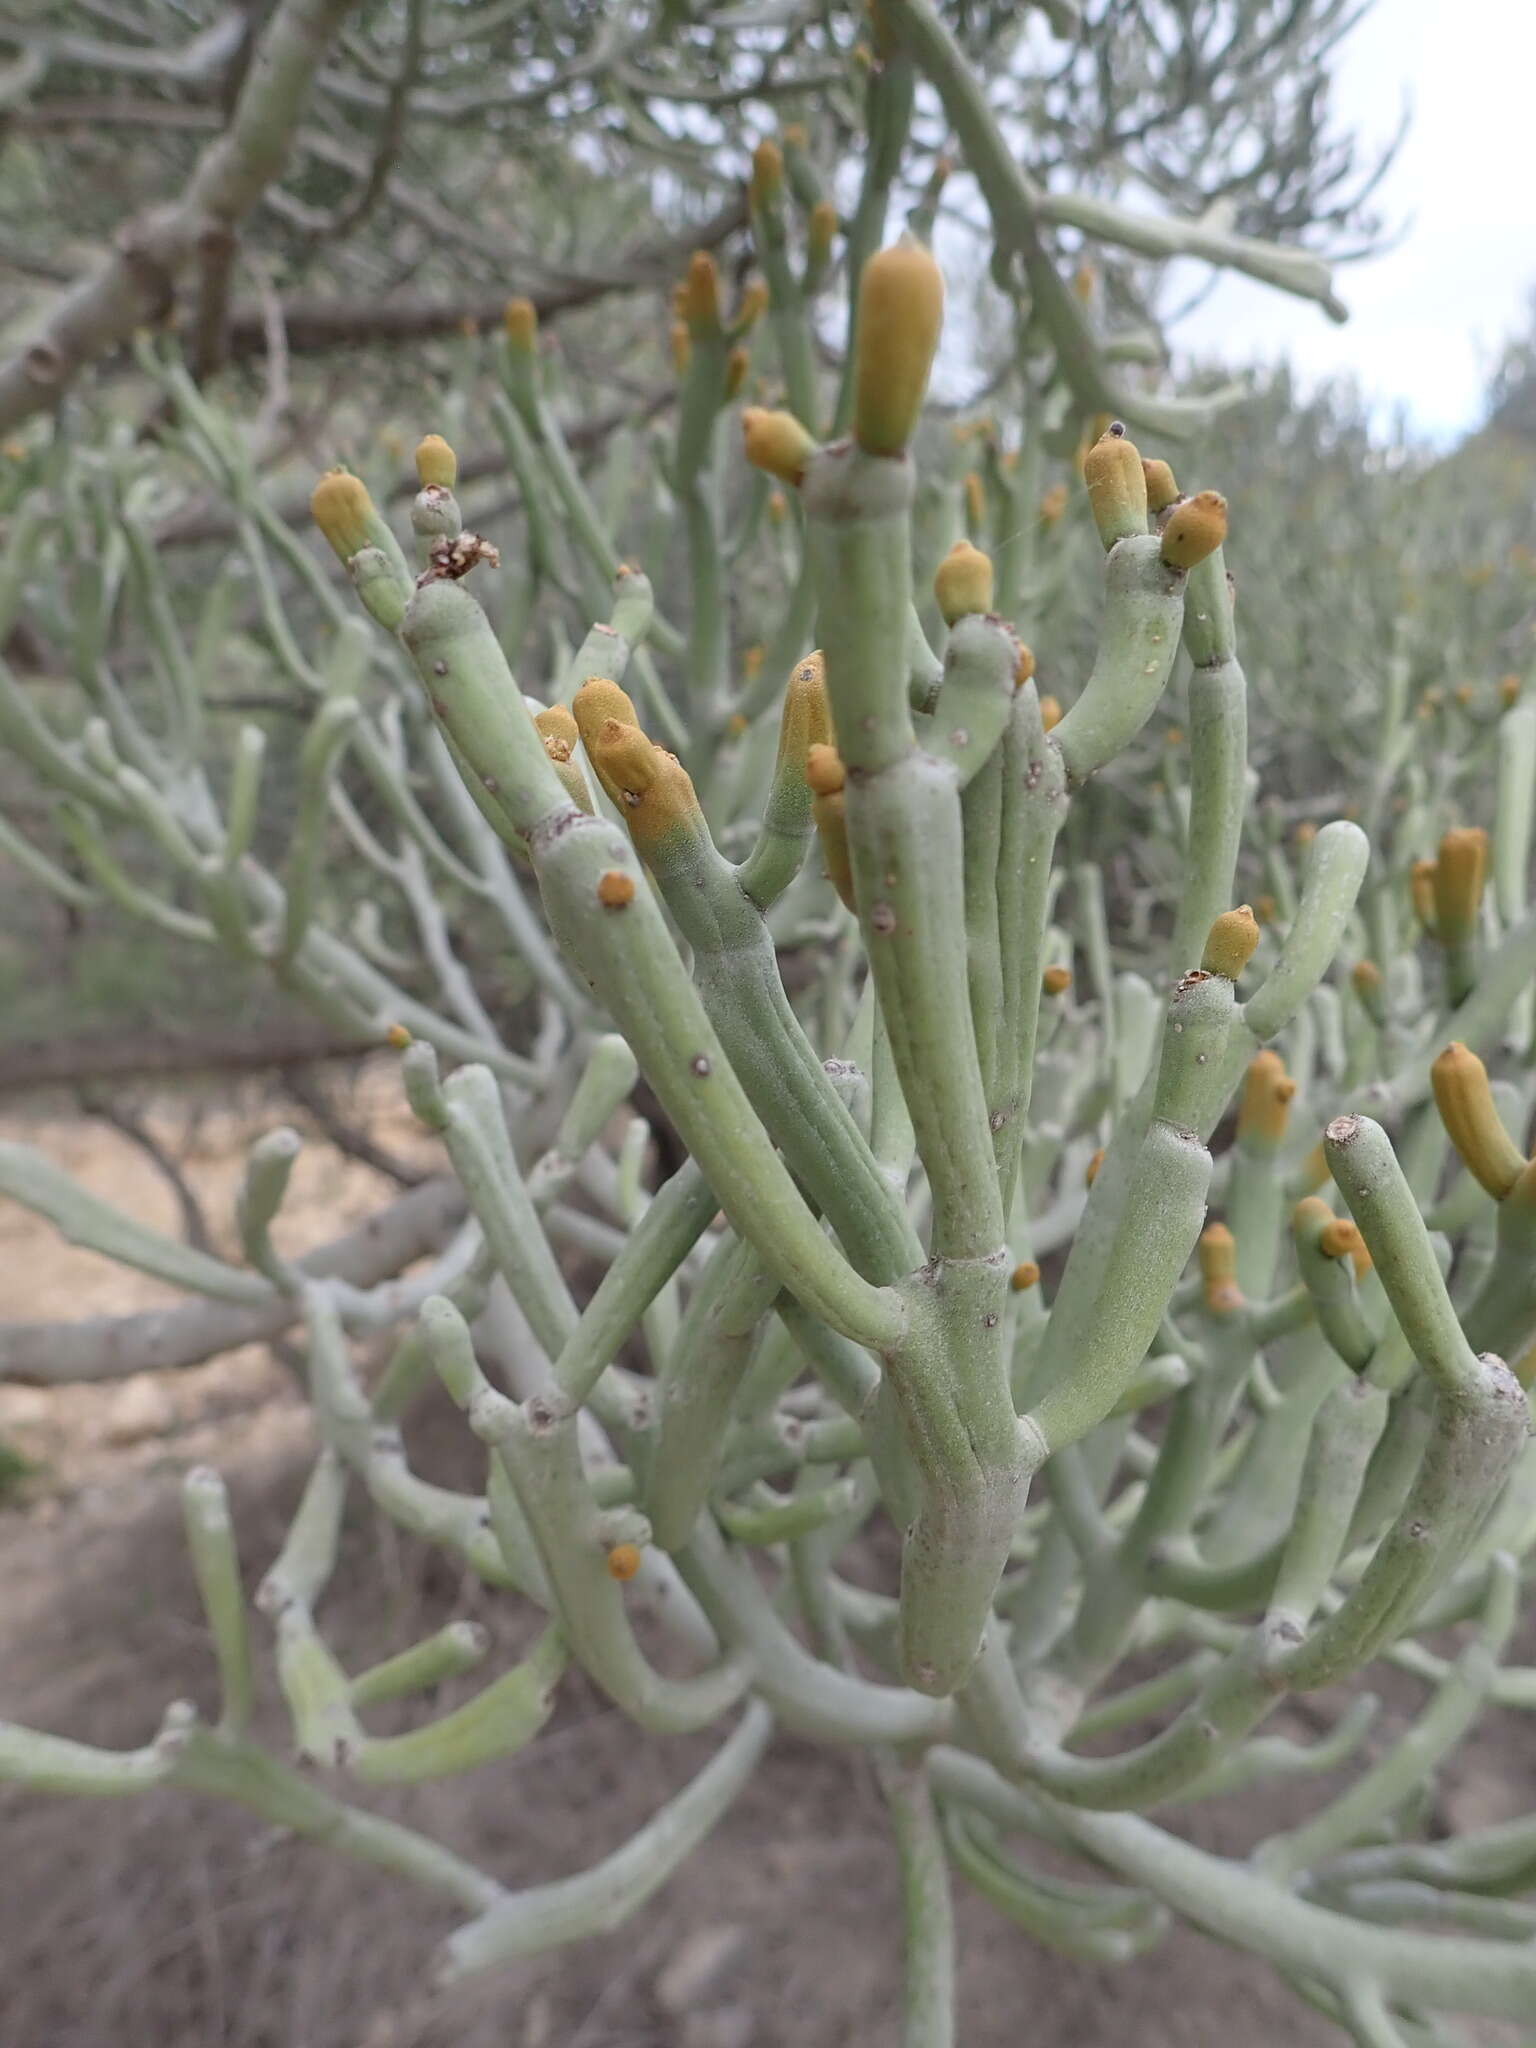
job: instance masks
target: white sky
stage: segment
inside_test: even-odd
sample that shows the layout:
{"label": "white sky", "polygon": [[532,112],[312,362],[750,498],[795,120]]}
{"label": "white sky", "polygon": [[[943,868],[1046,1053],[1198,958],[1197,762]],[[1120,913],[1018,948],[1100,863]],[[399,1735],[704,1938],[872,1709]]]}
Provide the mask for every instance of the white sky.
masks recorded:
{"label": "white sky", "polygon": [[1400,241],[1382,257],[1338,269],[1335,281],[1352,317],[1337,327],[1312,303],[1292,300],[1243,278],[1226,277],[1173,337],[1185,349],[1236,364],[1289,355],[1304,377],[1351,374],[1381,409],[1404,406],[1412,432],[1444,440],[1477,421],[1485,378],[1503,342],[1518,326],[1536,275],[1536,93],[1536,0],[1379,0],[1342,47],[1333,101],[1336,123],[1355,129],[1367,143],[1388,139],[1407,95],[1412,119],[1405,143],[1376,200],[1389,226],[1404,228]]}

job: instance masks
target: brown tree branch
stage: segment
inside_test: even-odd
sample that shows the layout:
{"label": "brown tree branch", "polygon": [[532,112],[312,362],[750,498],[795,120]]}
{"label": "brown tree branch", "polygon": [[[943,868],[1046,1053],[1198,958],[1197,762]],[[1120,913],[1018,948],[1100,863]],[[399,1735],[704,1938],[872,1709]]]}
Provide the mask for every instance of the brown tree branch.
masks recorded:
{"label": "brown tree branch", "polygon": [[[0,1325],[0,1379],[40,1385],[113,1379],[138,1371],[190,1367],[245,1343],[270,1342],[298,1322],[303,1307],[296,1297],[280,1296],[270,1302],[249,1306],[200,1299],[128,1316],[88,1318],[73,1322],[19,1322]],[[338,1277],[359,1288],[375,1287],[442,1245],[464,1215],[464,1196],[457,1182],[439,1178],[415,1188],[344,1235],[296,1262],[313,1277]]]}
{"label": "brown tree branch", "polygon": [[285,1092],[304,1110],[330,1142],[342,1153],[364,1164],[402,1188],[416,1187],[433,1177],[430,1170],[401,1158],[376,1142],[366,1131],[350,1123],[334,1104],[324,1082],[312,1065],[289,1068],[284,1077]]}
{"label": "brown tree branch", "polygon": [[354,0],[282,0],[258,47],[226,131],[204,153],[180,199],[137,216],[118,231],[112,251],[98,268],[56,300],[39,332],[12,360],[0,365],[0,432],[55,402],[83,368],[170,309],[176,282],[211,227],[235,231],[283,168],[320,64]]}
{"label": "brown tree branch", "polygon": [[145,1155],[173,1193],[181,1216],[183,1239],[197,1250],[212,1254],[213,1244],[200,1201],[176,1161],[147,1124],[126,1105],[112,1100],[93,1086],[83,1086],[77,1091],[81,1111],[116,1131]]}
{"label": "brown tree branch", "polygon": [[0,1049],[0,1094],[144,1076],[247,1072],[293,1067],[336,1058],[355,1058],[378,1049],[377,1040],[345,1040],[318,1023],[303,1022],[259,1032],[212,1033],[194,1038],[150,1032],[135,1034],[120,1033],[9,1044]]}
{"label": "brown tree branch", "polygon": [[422,50],[422,23],[425,0],[408,0],[397,74],[390,86],[385,107],[380,115],[371,162],[356,192],[332,214],[320,231],[326,239],[339,239],[353,232],[369,216],[385,191],[404,136],[410,92],[420,66]]}
{"label": "brown tree branch", "polygon": [[200,385],[216,374],[226,360],[229,288],[235,260],[236,238],[232,228],[211,224],[198,239],[196,252],[198,269],[196,300],[189,354],[192,375]]}
{"label": "brown tree branch", "polygon": [[[486,329],[500,324],[509,292],[504,290],[494,293],[482,291],[453,298],[417,297],[394,294],[384,298],[331,300],[303,295],[285,296],[280,302],[290,349],[295,355],[372,344],[395,345],[461,333],[467,324]],[[706,221],[682,235],[644,247],[611,270],[536,287],[526,294],[544,322],[617,293],[654,288],[672,282],[693,249],[714,249],[746,224],[745,198],[735,199]],[[265,345],[261,311],[256,305],[236,305],[230,320],[229,345],[233,358],[261,352]]]}

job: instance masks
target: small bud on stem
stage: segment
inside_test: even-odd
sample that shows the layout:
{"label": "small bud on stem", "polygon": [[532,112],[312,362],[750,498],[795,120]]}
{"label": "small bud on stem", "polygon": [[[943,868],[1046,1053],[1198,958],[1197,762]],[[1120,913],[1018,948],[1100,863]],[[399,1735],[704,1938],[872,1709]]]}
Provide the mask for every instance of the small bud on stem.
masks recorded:
{"label": "small bud on stem", "polygon": [[1211,927],[1200,964],[1205,972],[1236,981],[1251,958],[1259,942],[1259,926],[1251,907],[1245,904],[1218,917]]}
{"label": "small bud on stem", "polygon": [[424,489],[434,487],[452,491],[457,474],[457,458],[454,450],[442,435],[430,434],[420,439],[415,452],[415,464],[419,482]]}
{"label": "small bud on stem", "polygon": [[903,453],[917,423],[942,325],[944,302],[943,279],[931,254],[909,235],[878,253],[865,264],[860,286],[855,365],[854,439],[867,454],[894,457]]}
{"label": "small bud on stem", "polygon": [[935,576],[934,589],[940,612],[947,625],[953,626],[959,618],[974,614],[988,614],[992,608],[994,585],[993,565],[990,557],[966,540],[956,542],[939,566]]}
{"label": "small bud on stem", "polygon": [[1493,1098],[1486,1069],[1478,1055],[1460,1041],[1454,1041],[1440,1053],[1431,1065],[1431,1080],[1435,1102],[1450,1141],[1466,1168],[1495,1201],[1504,1201],[1525,1170],[1526,1159],[1503,1125]]}
{"label": "small bud on stem", "polygon": [[1105,549],[1110,550],[1121,540],[1147,531],[1148,502],[1146,479],[1140,454],[1121,423],[1115,420],[1094,443],[1084,458],[1083,471],[1093,517]]}
{"label": "small bud on stem", "polygon": [[750,464],[786,483],[797,486],[816,447],[814,438],[794,415],[787,411],[748,407],[741,414],[744,451]]}
{"label": "small bud on stem", "polygon": [[1197,566],[1223,545],[1227,535],[1226,501],[1218,492],[1205,491],[1180,503],[1173,511],[1163,529],[1161,555],[1166,566],[1186,572]]}

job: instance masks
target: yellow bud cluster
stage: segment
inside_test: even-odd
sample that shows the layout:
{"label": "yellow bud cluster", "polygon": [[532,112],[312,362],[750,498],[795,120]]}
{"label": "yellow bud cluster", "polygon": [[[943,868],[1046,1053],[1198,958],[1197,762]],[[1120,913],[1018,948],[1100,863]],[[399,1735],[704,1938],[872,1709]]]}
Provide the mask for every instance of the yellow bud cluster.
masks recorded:
{"label": "yellow bud cluster", "polygon": [[1436,934],[1444,944],[1464,939],[1474,933],[1485,882],[1489,837],[1482,828],[1455,828],[1442,835],[1434,868],[1433,892]]}
{"label": "yellow bud cluster", "polygon": [[1147,459],[1143,463],[1149,513],[1156,515],[1175,505],[1181,495],[1169,463],[1160,459]]}
{"label": "yellow bud cluster", "polygon": [[640,728],[634,706],[624,691],[608,678],[592,678],[577,691],[572,708],[580,737],[604,790],[621,813],[637,846],[646,852],[678,829],[698,829],[702,821],[693,783],[677,758],[650,740]]}
{"label": "yellow bud cluster", "polygon": [[1527,1160],[1503,1124],[1495,1104],[1484,1063],[1469,1047],[1458,1041],[1447,1046],[1431,1065],[1431,1081],[1437,1109],[1453,1147],[1470,1173],[1496,1201],[1504,1201],[1526,1170]]}
{"label": "yellow bud cluster", "polygon": [[1236,981],[1252,956],[1259,942],[1259,926],[1251,907],[1245,904],[1218,917],[1210,928],[1201,962],[1204,972]]}
{"label": "yellow bud cluster", "polygon": [[419,482],[424,489],[434,487],[452,491],[457,477],[457,458],[454,450],[442,435],[430,434],[420,439],[415,452],[415,464]]}
{"label": "yellow bud cluster", "polygon": [[791,485],[798,486],[816,446],[814,438],[794,415],[786,411],[746,407],[741,416],[744,452],[750,465]]}
{"label": "yellow bud cluster", "polygon": [[545,750],[567,794],[578,809],[588,814],[592,811],[591,795],[581,766],[574,756],[580,736],[575,719],[569,708],[561,703],[544,708],[535,714],[534,723],[542,738]]}
{"label": "yellow bud cluster", "polygon": [[1230,1314],[1243,1306],[1244,1298],[1237,1284],[1236,1271],[1236,1244],[1230,1229],[1220,1222],[1214,1222],[1203,1231],[1197,1243],[1196,1254],[1202,1281],[1204,1301],[1207,1309],[1216,1314]]}
{"label": "yellow bud cluster", "polygon": [[1083,474],[1089,497],[1090,509],[1106,551],[1127,537],[1146,532],[1148,512],[1147,483],[1140,454],[1121,423],[1114,420],[1088,450],[1083,460]]}
{"label": "yellow bud cluster", "polygon": [[784,172],[783,152],[773,139],[765,139],[755,147],[752,158],[752,171],[749,188],[750,202],[755,209],[773,205],[782,193]]}
{"label": "yellow bud cluster", "polygon": [[964,539],[956,542],[939,566],[934,582],[935,596],[946,624],[952,626],[963,616],[991,613],[994,588],[993,564],[989,556]]}
{"label": "yellow bud cluster", "polygon": [[323,475],[312,492],[310,508],[314,522],[339,558],[346,563],[370,545],[379,522],[370,494],[361,479],[342,469],[335,469]]}
{"label": "yellow bud cluster", "polygon": [[851,859],[848,843],[844,802],[846,770],[835,746],[824,742],[810,744],[805,759],[805,779],[812,792],[812,812],[827,874],[843,903],[851,910],[856,908]]}
{"label": "yellow bud cluster", "polygon": [[825,663],[820,650],[812,652],[795,665],[787,682],[781,718],[777,755],[780,762],[794,760],[807,767],[811,751],[817,747],[830,750],[834,735],[825,683]]}
{"label": "yellow bud cluster", "polygon": [[822,200],[813,207],[807,220],[807,255],[813,269],[821,269],[829,259],[833,242],[838,228],[838,218],[835,207],[828,201]]}
{"label": "yellow bud cluster", "polygon": [[537,310],[527,297],[513,297],[507,301],[503,311],[503,326],[509,343],[520,351],[531,352],[536,344],[538,327]]}
{"label": "yellow bud cluster", "polygon": [[917,423],[942,325],[944,301],[943,278],[930,252],[909,235],[868,259],[860,283],[855,366],[854,439],[869,454],[893,457],[904,452]]}
{"label": "yellow bud cluster", "polygon": [[1278,1053],[1266,1048],[1255,1055],[1246,1072],[1237,1121],[1238,1139],[1251,1138],[1270,1144],[1278,1144],[1284,1137],[1289,1115],[1289,1106],[1296,1092],[1296,1083],[1286,1072],[1283,1060]]}
{"label": "yellow bud cluster", "polygon": [[695,334],[718,332],[722,324],[721,296],[718,268],[709,252],[699,250],[691,256],[685,279],[679,290],[677,305],[680,316]]}
{"label": "yellow bud cluster", "polygon": [[1171,568],[1185,572],[1197,566],[1223,545],[1227,535],[1226,501],[1218,492],[1204,491],[1179,503],[1171,513],[1162,531],[1162,561]]}

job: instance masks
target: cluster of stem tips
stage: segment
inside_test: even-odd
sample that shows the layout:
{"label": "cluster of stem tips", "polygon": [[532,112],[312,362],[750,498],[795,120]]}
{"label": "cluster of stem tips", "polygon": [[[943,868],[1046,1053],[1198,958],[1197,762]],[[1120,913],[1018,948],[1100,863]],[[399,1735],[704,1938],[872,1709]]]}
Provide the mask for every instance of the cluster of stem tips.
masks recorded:
{"label": "cluster of stem tips", "polygon": [[[923,415],[945,287],[920,233],[874,249],[865,216],[844,225],[793,136],[756,150],[747,199],[758,269],[731,300],[712,256],[692,258],[671,309],[676,424],[659,457],[687,588],[625,561],[562,423],[557,366],[524,299],[481,347],[520,511],[468,531],[457,495],[474,471],[435,430],[420,440],[408,543],[351,469],[321,476],[310,509],[342,572],[307,552],[236,478],[242,543],[300,578],[321,651],[307,654],[272,600],[271,637],[311,705],[285,849],[256,833],[262,733],[207,772],[187,652],[140,542],[124,542],[171,704],[164,761],[110,709],[67,744],[0,690],[0,716],[59,798],[90,886],[190,943],[224,947],[389,1056],[446,1169],[380,1243],[292,1259],[272,1242],[298,1139],[272,1132],[253,1150],[238,1203],[239,1262],[180,1245],[102,1203],[23,1145],[0,1146],[0,1188],[111,1256],[181,1285],[224,1343],[258,1322],[303,1335],[319,1451],[292,1529],[257,1593],[303,1773],[269,1752],[253,1703],[251,1613],[222,1482],[202,1469],[185,1481],[187,1532],[223,1691],[214,1719],[180,1705],[129,1754],[0,1723],[0,1777],[77,1794],[177,1785],[229,1798],[455,1902],[440,1974],[463,1978],[635,1913],[734,1801],[780,1731],[870,1754],[904,1871],[908,2048],[950,2043],[950,1883],[969,1883],[1030,1938],[1104,1965],[1147,1953],[1180,1918],[1261,1958],[1359,2042],[1449,2042],[1446,2014],[1525,2020],[1536,2006],[1536,1821],[1427,1840],[1414,1800],[1483,1702],[1536,1706],[1536,1672],[1503,1663],[1536,1518],[1526,1390],[1536,1356],[1536,1165],[1529,1156],[1536,920],[1527,903],[1536,722],[1520,702],[1501,709],[1498,813],[1472,829],[1421,776],[1387,864],[1348,818],[1298,839],[1248,811],[1247,712],[1221,494],[1187,490],[1114,419],[1045,501],[1029,421],[988,455]],[[519,1891],[345,1793],[495,1765],[539,1736],[572,1669],[645,1732],[725,1728],[715,1754],[636,1836],[589,1872]],[[528,1619],[524,1651],[404,1735],[370,1732],[374,1707],[468,1674],[489,1638],[463,1619],[359,1672],[328,1646],[323,1604],[349,1496],[359,1495]],[[1356,1676],[1383,1660],[1423,1689],[1412,1723],[1244,1861],[1197,1847],[1158,1810],[1339,1769],[1362,1745],[1372,1710]],[[935,82],[990,198],[1017,175],[954,93],[948,33],[920,0],[881,0],[871,119],[905,124],[915,63]],[[1146,749],[1170,706],[1187,775],[1148,829],[1150,882],[1119,879],[1095,853],[1095,807],[1144,801]],[[1041,633],[1045,566],[1081,543],[1100,591],[1097,653],[1080,677]],[[460,1410],[484,1485],[454,1491],[415,1471],[410,1429],[435,1400]],[[498,1011],[469,972],[447,901],[513,957],[520,1010]],[[852,273],[849,359],[833,395],[810,321],[841,260]],[[609,593],[583,637],[530,631],[518,588]],[[1021,200],[1011,243],[1039,312],[1076,334],[1085,301],[1054,297]],[[328,830],[372,871],[367,908],[343,923],[323,885]],[[228,445],[203,393],[166,371],[181,430],[217,475]],[[1057,441],[1097,410],[1109,372],[1041,391]],[[113,834],[145,832],[174,880],[159,894],[117,862]],[[1316,1694],[1326,1734],[1260,1732],[1286,1701]],[[49,1377],[20,1339],[0,1339],[0,1372]]]}

